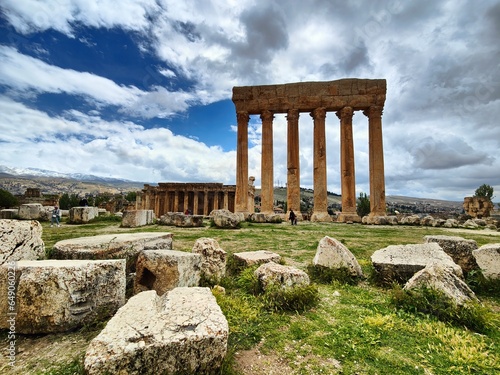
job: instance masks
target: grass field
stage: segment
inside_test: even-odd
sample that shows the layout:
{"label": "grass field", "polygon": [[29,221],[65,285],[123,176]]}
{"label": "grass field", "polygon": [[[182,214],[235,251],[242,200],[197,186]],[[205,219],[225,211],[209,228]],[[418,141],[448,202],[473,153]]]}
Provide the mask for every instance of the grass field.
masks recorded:
{"label": "grass field", "polygon": [[[478,295],[487,312],[488,330],[480,333],[439,321],[431,316],[397,309],[392,302],[393,288],[376,286],[368,278],[355,286],[336,281],[326,284],[317,284],[320,297],[319,304],[304,312],[278,312],[267,309],[261,298],[250,293],[238,283],[238,276],[233,276],[234,280],[225,280],[226,293],[217,295],[218,301],[229,323],[230,331],[228,354],[221,373],[226,374],[426,374],[500,374],[500,295]],[[422,243],[425,235],[437,234],[456,235],[477,241],[478,245],[500,242],[500,233],[483,230],[455,230],[425,227],[352,225],[332,223],[326,224],[301,222],[296,227],[288,224],[243,224],[241,229],[223,230],[207,226],[200,228],[180,228],[155,225],[133,229],[119,228],[119,222],[105,221],[82,225],[64,225],[59,228],[50,228],[45,222],[43,237],[48,255],[54,243],[63,239],[109,233],[160,231],[173,233],[174,250],[191,251],[196,239],[206,237],[215,239],[228,254],[245,251],[267,250],[279,253],[287,264],[306,270],[314,257],[319,240],[327,235],[343,242],[357,258],[366,277],[372,274],[370,257],[374,251],[392,244]],[[49,374],[83,374],[82,359],[88,342],[100,332],[101,327],[87,327],[69,334],[22,337],[19,342],[18,366],[22,373]],[[0,365],[0,373],[10,373],[6,365]]]}

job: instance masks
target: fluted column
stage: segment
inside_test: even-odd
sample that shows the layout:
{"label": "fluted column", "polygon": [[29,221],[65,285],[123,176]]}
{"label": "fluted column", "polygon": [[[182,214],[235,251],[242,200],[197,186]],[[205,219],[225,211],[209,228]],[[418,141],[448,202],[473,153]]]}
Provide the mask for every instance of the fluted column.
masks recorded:
{"label": "fluted column", "polygon": [[219,209],[219,192],[220,191],[216,190],[214,192],[214,209]]}
{"label": "fluted column", "polygon": [[193,193],[193,214],[196,215],[198,214],[199,204],[199,191],[196,191],[196,189]]}
{"label": "fluted column", "polygon": [[236,181],[235,212],[238,212],[246,214],[248,213],[247,202],[248,204],[248,130],[249,114],[245,111],[239,111],[237,114],[237,149],[236,172]]}
{"label": "fluted column", "polygon": [[383,108],[378,106],[372,106],[363,112],[369,118],[369,162],[370,184],[370,216],[386,216],[386,211],[385,184],[384,167],[383,147],[382,124],[382,114]]}
{"label": "fluted column", "polygon": [[353,116],[353,107],[346,106],[336,113],[339,118],[341,130],[340,133],[340,143],[341,153],[340,157],[341,161],[341,185],[342,207],[342,211],[338,218],[338,222],[362,222],[356,211],[355,173],[354,147],[353,138],[352,120]]}
{"label": "fluted column", "polygon": [[272,112],[268,111],[264,111],[261,115],[262,123],[262,145],[261,168],[261,212],[265,214],[274,214],[274,187],[273,164],[273,119],[274,117]]}
{"label": "fluted column", "polygon": [[178,190],[175,190],[174,195],[174,206],[173,211],[176,212],[180,212],[179,207],[179,194]]}
{"label": "fluted column", "polygon": [[299,147],[299,110],[293,109],[288,111],[287,116],[287,197],[287,217],[288,219],[290,210],[293,210],[299,220],[303,219],[300,210],[300,170]]}
{"label": "fluted column", "polygon": [[208,209],[208,189],[205,189],[203,193],[204,193],[203,210],[203,215],[207,216],[209,214]]}
{"label": "fluted column", "polygon": [[226,191],[224,191],[223,202],[224,202],[223,204],[223,208],[226,210],[230,209],[229,208],[229,204],[228,197],[229,199],[228,192]]}
{"label": "fluted column", "polygon": [[187,190],[184,190],[184,196],[183,207],[183,211],[181,212],[186,212],[187,209],[188,211],[189,205],[188,207],[189,199],[189,194]]}
{"label": "fluted column", "polygon": [[314,181],[314,206],[313,213],[311,217],[311,221],[321,222],[332,221],[332,220],[327,210],[327,175],[326,152],[326,143],[325,124],[326,112],[325,108],[321,107],[312,111],[311,114],[314,120],[314,171],[313,175]]}

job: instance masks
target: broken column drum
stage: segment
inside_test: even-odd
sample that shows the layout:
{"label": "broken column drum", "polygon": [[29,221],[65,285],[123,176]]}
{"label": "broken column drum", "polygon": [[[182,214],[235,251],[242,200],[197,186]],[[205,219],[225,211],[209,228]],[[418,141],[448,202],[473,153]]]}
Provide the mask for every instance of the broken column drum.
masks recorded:
{"label": "broken column drum", "polygon": [[262,209],[266,211],[272,210],[273,194],[273,148],[272,135],[274,113],[286,113],[288,126],[287,145],[287,207],[300,214],[300,180],[298,119],[301,112],[310,113],[314,124],[314,161],[314,209],[311,217],[311,221],[332,221],[327,211],[327,175],[325,121],[328,112],[335,112],[340,119],[341,135],[340,139],[341,161],[342,211],[338,221],[361,221],[356,211],[355,175],[352,118],[355,111],[362,111],[368,118],[369,148],[370,200],[370,216],[385,216],[385,186],[382,133],[382,113],[386,96],[386,79],[342,79],[328,82],[305,82],[276,85],[233,87],[232,99],[236,107],[237,121],[237,151],[235,211],[246,214],[253,211],[248,202],[248,123],[251,115],[259,115],[262,120],[262,163],[261,167],[262,201]]}

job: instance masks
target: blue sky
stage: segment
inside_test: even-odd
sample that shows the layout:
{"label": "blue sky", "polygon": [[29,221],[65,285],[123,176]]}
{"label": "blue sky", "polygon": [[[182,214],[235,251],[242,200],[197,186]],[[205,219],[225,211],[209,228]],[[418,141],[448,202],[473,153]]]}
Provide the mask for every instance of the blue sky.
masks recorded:
{"label": "blue sky", "polygon": [[[3,0],[0,5],[0,166],[11,168],[40,168],[65,173],[77,172],[153,183],[192,181],[235,183],[236,117],[231,97],[233,86],[255,85],[354,78],[387,79],[387,98],[383,118],[386,194],[461,200],[483,183],[491,185],[500,197],[500,125],[500,2],[376,0],[340,1],[331,0],[287,1],[238,0],[234,1],[112,0]],[[356,193],[369,192],[367,119],[361,112],[354,113],[354,141],[356,164]],[[328,190],[340,193],[339,156],[339,119],[331,112],[327,116]],[[307,113],[300,114],[301,186],[313,188],[312,141],[312,120]],[[274,167],[276,184],[286,185],[286,118],[276,114],[274,122]],[[249,172],[260,186],[260,118],[252,116],[250,127]]]}

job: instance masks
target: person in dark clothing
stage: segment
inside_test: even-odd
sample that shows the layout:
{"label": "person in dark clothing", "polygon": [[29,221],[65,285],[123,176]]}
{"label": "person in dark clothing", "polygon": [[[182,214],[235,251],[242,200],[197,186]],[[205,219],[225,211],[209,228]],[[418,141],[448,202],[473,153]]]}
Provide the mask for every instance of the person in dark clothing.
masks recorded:
{"label": "person in dark clothing", "polygon": [[292,225],[296,225],[297,223],[297,219],[296,215],[293,210],[290,210],[289,219],[290,220]]}

